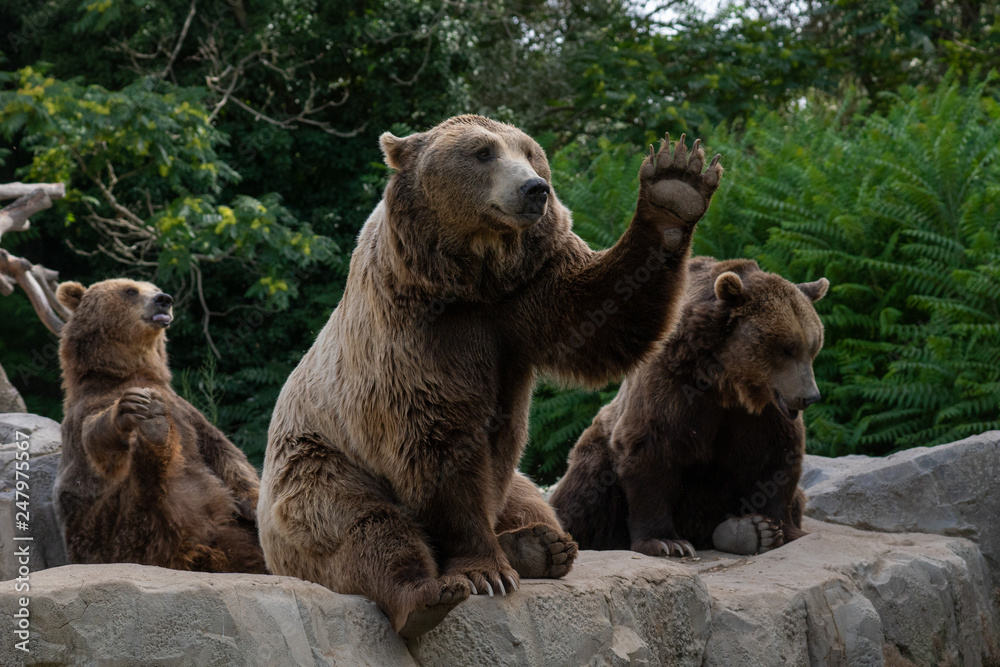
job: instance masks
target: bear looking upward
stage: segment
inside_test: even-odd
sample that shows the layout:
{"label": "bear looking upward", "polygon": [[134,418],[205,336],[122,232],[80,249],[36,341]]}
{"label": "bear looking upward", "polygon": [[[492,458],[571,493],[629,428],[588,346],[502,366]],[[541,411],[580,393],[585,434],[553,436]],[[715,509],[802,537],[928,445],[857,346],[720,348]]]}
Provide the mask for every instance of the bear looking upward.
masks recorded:
{"label": "bear looking upward", "polygon": [[766,551],[800,537],[805,498],[798,486],[805,446],[805,431],[800,412],[820,398],[811,366],[823,343],[823,328],[812,304],[824,296],[829,284],[825,278],[798,285],[760,269],[753,260],[718,261],[700,256],[689,263],[688,292],[678,327],[658,352],[628,375],[615,399],[602,409],[571,451],[569,468],[550,499],[560,519],[586,549],[629,549],[653,556],[694,555],[694,546],[746,554]]}
{"label": "bear looking upward", "polygon": [[642,163],[637,209],[630,227],[613,249],[594,253],[571,230],[570,215],[551,192],[549,166],[539,145],[516,128],[478,116],[460,116],[403,139],[385,133],[380,140],[388,165],[396,170],[358,238],[342,300],[282,390],[271,421],[258,507],[262,545],[271,572],[308,579],[343,593],[365,594],[379,605],[400,635],[411,637],[430,629],[471,593],[505,594],[522,577],[559,577],[568,572],[577,548],[532,483],[514,471],[527,438],[529,403],[537,369],[564,379],[600,385],[638,362],[670,325],[683,284],[692,229],[707,207],[722,174],[716,158],[704,174],[704,153],[697,144],[690,154],[681,140],[672,154],[669,139]]}
{"label": "bear looking upward", "polygon": [[65,395],[61,461],[54,488],[56,515],[62,527],[69,558],[72,563],[132,562],[184,570],[266,573],[254,521],[259,482],[255,471],[242,452],[190,404],[175,394],[170,385],[165,331],[172,319],[172,298],[149,283],[116,278],[97,283],[87,289],[75,282],[62,283],[56,296],[72,313],[60,336],[60,355]]}

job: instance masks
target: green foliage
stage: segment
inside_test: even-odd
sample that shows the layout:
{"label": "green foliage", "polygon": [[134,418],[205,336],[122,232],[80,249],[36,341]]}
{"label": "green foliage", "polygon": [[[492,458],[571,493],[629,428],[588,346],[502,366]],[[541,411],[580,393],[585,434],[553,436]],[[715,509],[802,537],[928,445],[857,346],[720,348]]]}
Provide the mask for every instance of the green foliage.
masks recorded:
{"label": "green foliage", "polygon": [[799,281],[825,274],[833,284],[830,295],[818,304],[829,339],[816,370],[825,401],[807,411],[813,451],[825,453],[883,453],[897,448],[947,442],[1000,425],[997,373],[1000,351],[995,334],[1000,316],[997,300],[998,243],[1000,231],[1000,124],[999,92],[995,75],[965,90],[950,76],[935,90],[902,88],[885,113],[847,119],[829,111],[810,112],[817,99],[792,123],[773,115],[762,119],[753,171],[739,174],[742,202],[729,213],[751,225],[770,225],[755,255],[763,267]]}
{"label": "green foliage", "polygon": [[[260,0],[256,2],[0,0],[0,180],[66,180],[67,200],[34,217],[31,231],[4,236],[4,247],[86,283],[121,274],[155,280],[178,299],[171,339],[171,366],[200,402],[207,355],[215,357],[213,400],[202,404],[252,457],[261,455],[271,407],[282,384],[339,300],[355,235],[381,194],[387,175],[376,141],[380,132],[422,130],[455,113],[482,112],[522,126],[551,152],[556,190],[575,214],[575,228],[595,249],[613,244],[631,217],[641,150],[667,131],[701,137],[723,154],[728,175],[696,237],[695,252],[723,257],[752,255],[768,268],[802,278],[829,272],[838,289],[821,303],[832,341],[817,367],[831,401],[811,409],[811,446],[823,451],[877,451],[958,433],[993,420],[991,292],[996,280],[991,212],[995,204],[993,160],[931,169],[913,153],[919,148],[938,159],[978,151],[996,114],[992,82],[981,90],[976,114],[956,105],[937,111],[919,103],[951,67],[955,101],[976,85],[973,71],[1000,67],[1000,4],[942,0],[815,0],[746,0],[706,17],[685,0],[665,2],[667,13],[633,0],[566,2]],[[21,295],[0,299],[0,318],[19,324],[0,339],[0,359],[34,410],[59,418],[58,364],[45,333]],[[609,393],[564,393],[542,385],[533,408],[532,442],[523,465],[549,480],[559,472],[561,456]],[[973,123],[945,131],[947,115]]]}

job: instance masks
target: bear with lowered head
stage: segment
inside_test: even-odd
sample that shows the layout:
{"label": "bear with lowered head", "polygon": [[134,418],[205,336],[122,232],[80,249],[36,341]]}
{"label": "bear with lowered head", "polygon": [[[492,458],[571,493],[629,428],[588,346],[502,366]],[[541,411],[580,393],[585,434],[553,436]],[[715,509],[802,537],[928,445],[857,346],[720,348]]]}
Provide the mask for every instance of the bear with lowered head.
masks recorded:
{"label": "bear with lowered head", "polygon": [[172,321],[172,298],[150,283],[124,279],[102,281],[87,288],[76,282],[61,283],[56,296],[72,313],[60,335],[60,357],[65,395],[61,461],[54,488],[56,515],[62,527],[69,558],[72,563],[105,563],[128,562],[197,571],[264,573],[266,569],[256,533],[255,515],[259,483],[256,472],[242,453],[194,407],[173,392],[167,357],[165,331]]}
{"label": "bear with lowered head", "polygon": [[478,116],[459,116],[404,139],[385,133],[380,142],[392,174],[384,196],[360,231],[343,298],[281,392],[272,417],[262,479],[259,512],[262,545],[270,571],[314,581],[339,592],[365,595],[377,603],[400,635],[410,638],[431,629],[470,594],[502,595],[516,591],[521,577],[560,577],[568,573],[578,549],[536,487],[515,469],[527,439],[529,403],[537,372],[596,386],[630,369],[671,326],[682,290],[692,231],[706,209],[722,175],[717,157],[706,169],[703,149],[665,140],[657,153],[652,147],[641,168],[639,201],[630,227],[614,247],[596,253],[572,232],[570,215],[552,191],[549,166],[541,146],[515,127]]}
{"label": "bear with lowered head", "polygon": [[585,549],[629,549],[652,556],[695,555],[694,547],[749,554],[767,551],[800,537],[805,497],[798,485],[806,438],[801,411],[820,399],[811,364],[823,345],[823,326],[812,304],[824,296],[829,284],[825,278],[797,285],[763,270],[752,260],[719,261],[701,256],[689,262],[688,293],[677,328],[654,355],[627,376],[616,398],[602,409],[571,451],[568,470],[550,500],[562,522]]}

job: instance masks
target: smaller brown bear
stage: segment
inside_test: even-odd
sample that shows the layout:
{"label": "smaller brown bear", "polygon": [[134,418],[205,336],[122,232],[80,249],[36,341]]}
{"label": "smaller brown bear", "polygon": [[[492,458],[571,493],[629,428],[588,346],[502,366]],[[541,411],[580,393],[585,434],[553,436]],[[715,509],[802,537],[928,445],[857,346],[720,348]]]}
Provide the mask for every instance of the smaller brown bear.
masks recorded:
{"label": "smaller brown bear", "polygon": [[200,413],[171,389],[165,331],[172,321],[172,297],[149,283],[117,278],[97,283],[86,289],[76,281],[60,284],[56,297],[73,313],[61,333],[60,354],[65,394],[61,462],[54,489],[56,515],[62,527],[69,558],[72,563],[131,562],[183,570],[266,573],[263,556],[256,534],[255,512],[260,481],[245,455]]}
{"label": "smaller brown bear", "polygon": [[811,364],[823,344],[823,328],[812,304],[824,296],[830,284],[826,279],[795,285],[775,274],[763,272],[753,260],[722,261],[701,256],[690,261],[686,299],[677,328],[652,357],[628,375],[616,398],[601,410],[570,453],[569,468],[550,500],[563,524],[584,549],[629,549],[652,556],[695,555],[693,545],[747,555],[767,551],[804,535],[801,525],[805,496],[798,486],[806,436],[800,411],[820,399]]}

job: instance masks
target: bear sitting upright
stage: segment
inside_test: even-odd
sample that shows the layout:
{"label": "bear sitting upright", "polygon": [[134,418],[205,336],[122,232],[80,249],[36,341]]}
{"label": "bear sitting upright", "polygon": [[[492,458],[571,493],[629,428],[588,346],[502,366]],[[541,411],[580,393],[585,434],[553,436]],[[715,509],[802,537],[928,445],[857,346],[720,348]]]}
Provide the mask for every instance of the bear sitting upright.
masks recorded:
{"label": "bear sitting upright", "polygon": [[359,236],[342,300],[282,390],[271,421],[259,505],[262,546],[271,571],[319,583],[339,592],[366,595],[377,603],[403,637],[425,633],[470,594],[504,594],[523,577],[561,577],[569,571],[577,548],[535,486],[515,470],[527,438],[529,404],[537,369],[570,380],[600,385],[640,360],[672,322],[683,285],[691,235],[721,178],[717,157],[704,172],[704,153],[697,144],[690,154],[681,138],[672,154],[669,139],[642,163],[637,209],[630,227],[615,247],[596,253],[572,232],[570,214],[552,194],[549,165],[540,146],[517,128],[477,116],[460,116],[403,139],[386,133],[380,138],[387,164],[396,170]]}
{"label": "bear sitting upright", "polygon": [[69,560],[74,563],[105,563],[130,562],[186,570],[259,573],[267,572],[256,534],[255,515],[259,481],[245,455],[191,405],[172,391],[167,360],[165,331],[172,320],[172,298],[150,283],[118,278],[97,283],[86,289],[77,282],[62,283],[56,296],[72,313],[60,336],[60,355],[65,395],[61,461],[54,487],[55,511],[63,531]]}
{"label": "bear sitting upright", "polygon": [[571,451],[568,470],[550,500],[563,524],[586,550],[628,549],[653,556],[696,555],[692,545],[743,554],[764,552],[800,537],[805,496],[798,487],[806,436],[800,411],[820,399],[811,364],[823,345],[823,328],[812,304],[824,296],[829,284],[825,278],[798,285],[760,269],[753,260],[718,261],[700,256],[690,261],[688,292],[677,329],[656,354],[628,375],[615,399],[602,409]]}

